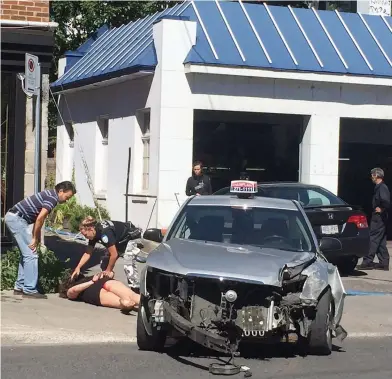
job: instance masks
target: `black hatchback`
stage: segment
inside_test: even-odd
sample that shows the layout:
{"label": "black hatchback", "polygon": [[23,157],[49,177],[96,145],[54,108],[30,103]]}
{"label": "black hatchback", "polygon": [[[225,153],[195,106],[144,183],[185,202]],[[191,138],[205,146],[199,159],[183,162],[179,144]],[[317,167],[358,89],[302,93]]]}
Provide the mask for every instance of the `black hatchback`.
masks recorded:
{"label": "black hatchback", "polygon": [[[316,235],[319,240],[323,237],[331,237],[339,239],[341,243],[341,249],[324,252],[325,257],[332,263],[338,266],[341,273],[348,274],[353,272],[358,262],[358,259],[367,255],[369,246],[369,229],[366,214],[362,211],[360,207],[350,205],[326,189],[316,185],[297,183],[276,182],[272,183],[259,183],[257,196],[287,199],[300,201]],[[226,187],[217,191],[212,195],[230,195],[230,187]]]}

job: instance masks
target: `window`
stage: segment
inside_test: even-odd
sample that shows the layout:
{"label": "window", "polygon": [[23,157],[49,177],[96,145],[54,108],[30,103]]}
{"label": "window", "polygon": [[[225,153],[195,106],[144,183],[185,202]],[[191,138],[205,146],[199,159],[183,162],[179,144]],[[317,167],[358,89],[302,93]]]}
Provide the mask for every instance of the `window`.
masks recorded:
{"label": "window", "polygon": [[142,113],[141,120],[142,141],[143,143],[143,168],[142,189],[144,191],[149,189],[149,171],[150,149],[150,110]]}
{"label": "window", "polygon": [[69,138],[70,142],[69,141],[69,145],[72,149],[74,146],[74,132],[73,125],[72,121],[69,121],[65,122],[65,128]]}
{"label": "window", "polygon": [[314,251],[314,246],[309,229],[302,214],[296,210],[261,208],[242,208],[226,206],[194,206],[190,205],[185,208],[173,226],[172,232],[168,235],[168,239],[176,238],[221,243],[226,243],[250,246],[261,248],[272,248],[296,252],[309,251]]}
{"label": "window", "polygon": [[97,123],[96,143],[95,158],[95,189],[97,193],[101,196],[105,196],[107,191],[108,169],[108,148],[109,126],[109,115],[98,116]]}

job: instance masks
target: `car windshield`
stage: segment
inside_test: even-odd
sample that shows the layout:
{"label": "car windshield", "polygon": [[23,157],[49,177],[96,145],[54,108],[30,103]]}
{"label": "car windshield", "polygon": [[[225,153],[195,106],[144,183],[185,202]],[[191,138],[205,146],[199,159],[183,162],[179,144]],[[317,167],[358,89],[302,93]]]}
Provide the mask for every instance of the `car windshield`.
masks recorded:
{"label": "car windshield", "polygon": [[[256,196],[263,197],[278,198],[285,199],[296,200],[302,203],[304,207],[316,207],[320,206],[343,205],[347,204],[343,200],[336,196],[332,193],[320,187],[309,187],[291,186],[293,187],[285,186],[259,186]],[[230,195],[230,187],[219,189],[214,195]]]}
{"label": "car windshield", "polygon": [[277,209],[256,207],[252,208],[224,206],[206,206],[188,205],[181,213],[175,222],[168,235],[167,240],[176,238],[180,239],[204,241],[231,244],[253,246],[261,248],[273,248],[297,252],[312,251],[314,247],[309,229],[302,214],[297,210]]}

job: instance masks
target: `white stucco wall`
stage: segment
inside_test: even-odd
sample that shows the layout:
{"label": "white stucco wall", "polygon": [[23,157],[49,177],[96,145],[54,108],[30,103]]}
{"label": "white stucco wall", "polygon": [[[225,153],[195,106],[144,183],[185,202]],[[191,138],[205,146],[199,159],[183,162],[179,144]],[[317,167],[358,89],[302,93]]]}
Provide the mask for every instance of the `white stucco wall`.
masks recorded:
{"label": "white stucco wall", "polygon": [[[100,158],[99,143],[101,139],[97,121],[99,116],[107,115],[109,120],[109,135],[107,149],[107,167],[108,167],[105,205],[109,211],[112,219],[119,220],[125,220],[125,197],[128,156],[128,148],[132,148],[132,158],[130,172],[129,193],[141,193],[142,173],[142,149],[141,132],[135,115],[137,110],[144,108],[151,85],[151,76],[146,76],[95,89],[82,90],[64,94],[60,104],[61,110],[65,121],[72,120],[75,128],[74,160],[75,166],[75,177],[78,194],[77,198],[83,204],[93,206],[92,195],[87,183],[83,162],[81,158],[80,146],[86,161],[93,184],[103,162]],[[69,139],[63,125],[58,127],[58,137],[56,158],[57,164],[57,181],[70,179],[72,174],[72,167],[68,162],[73,149],[69,147]],[[129,210],[129,217],[133,222],[132,206]],[[64,95],[66,96],[68,107],[65,103]]]}

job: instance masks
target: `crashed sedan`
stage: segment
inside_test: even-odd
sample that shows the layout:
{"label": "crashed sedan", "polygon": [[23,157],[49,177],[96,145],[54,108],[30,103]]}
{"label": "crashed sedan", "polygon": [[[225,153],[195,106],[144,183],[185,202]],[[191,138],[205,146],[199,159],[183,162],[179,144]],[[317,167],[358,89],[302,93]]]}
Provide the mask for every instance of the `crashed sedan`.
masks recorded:
{"label": "crashed sedan", "polygon": [[140,349],[157,351],[163,348],[167,337],[186,337],[205,347],[234,356],[239,352],[241,343],[290,342],[301,343],[309,354],[328,355],[332,350],[332,337],[343,339],[348,335],[340,324],[346,294],[338,271],[335,266],[327,262],[321,251],[334,250],[339,241],[332,238],[323,238],[319,245],[305,213],[297,201],[270,198],[254,197],[257,183],[246,181],[234,181],[231,186],[231,196],[196,196],[188,199],[180,209],[164,237],[158,229],[147,229],[143,238],[161,243],[149,255],[140,277],[141,300],[137,323],[137,342]]}

